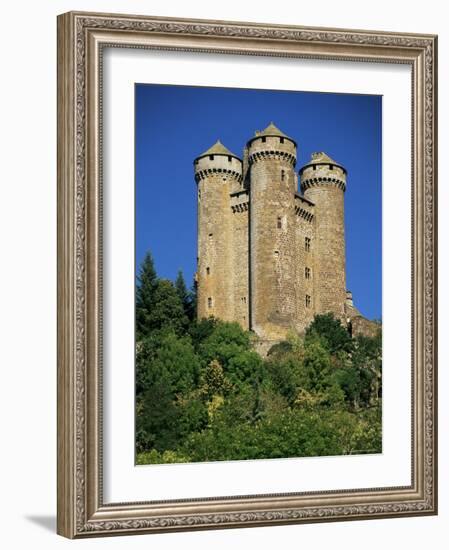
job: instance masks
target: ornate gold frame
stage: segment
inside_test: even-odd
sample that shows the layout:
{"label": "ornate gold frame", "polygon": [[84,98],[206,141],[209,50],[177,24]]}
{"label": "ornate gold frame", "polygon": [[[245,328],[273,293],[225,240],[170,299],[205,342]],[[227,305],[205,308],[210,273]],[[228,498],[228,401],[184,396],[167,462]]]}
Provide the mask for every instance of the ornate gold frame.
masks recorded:
{"label": "ornate gold frame", "polygon": [[[437,337],[436,128],[437,37],[430,35],[328,29],[246,23],[71,12],[58,17],[58,522],[58,534],[73,538],[91,536],[215,528],[221,528],[437,514],[436,367]],[[149,503],[104,504],[102,498],[101,395],[102,348],[101,301],[101,69],[102,47],[109,46],[288,57],[300,57],[409,64],[412,68],[413,180],[412,276],[413,280],[412,391],[412,485],[404,487],[280,495],[216,498]]]}

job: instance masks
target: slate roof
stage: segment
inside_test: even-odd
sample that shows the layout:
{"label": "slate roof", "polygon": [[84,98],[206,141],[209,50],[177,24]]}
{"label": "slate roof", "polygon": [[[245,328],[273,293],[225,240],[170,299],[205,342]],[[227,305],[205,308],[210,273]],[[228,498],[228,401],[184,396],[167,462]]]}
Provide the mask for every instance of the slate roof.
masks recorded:
{"label": "slate roof", "polygon": [[255,134],[256,137],[263,136],[275,136],[284,137],[288,138],[288,136],[284,133],[278,128],[277,128],[273,122],[270,122],[270,123],[264,130],[260,131],[256,131]]}
{"label": "slate roof", "polygon": [[324,152],[313,152],[310,161],[303,166],[301,168],[299,172],[301,174],[305,168],[315,165],[327,165],[327,164],[339,167],[347,174],[346,168],[339,163],[334,160],[328,155]]}
{"label": "slate roof", "polygon": [[232,152],[219,141],[221,140],[217,140],[216,143],[200,155],[196,158],[198,158],[210,155],[217,155],[230,156],[234,157],[238,159],[239,157]]}
{"label": "slate roof", "polygon": [[336,165],[340,165],[330,157],[324,152],[316,152],[311,154],[311,159],[308,164],[319,164],[326,163]]}

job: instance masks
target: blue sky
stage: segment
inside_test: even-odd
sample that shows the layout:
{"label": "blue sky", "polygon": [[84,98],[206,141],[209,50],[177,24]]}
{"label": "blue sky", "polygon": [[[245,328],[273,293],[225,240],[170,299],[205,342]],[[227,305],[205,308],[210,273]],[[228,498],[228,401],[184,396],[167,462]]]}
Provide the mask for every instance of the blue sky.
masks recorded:
{"label": "blue sky", "polygon": [[297,170],[309,160],[312,152],[323,151],[349,170],[345,198],[346,264],[348,290],[352,290],[355,304],[367,318],[381,318],[382,268],[381,245],[381,210],[382,196],[381,173],[381,96],[221,88],[137,84],[135,91],[136,141],[136,268],[138,268],[147,250],[152,251],[158,276],[174,280],[179,269],[183,271],[187,284],[191,285],[196,266],[196,220],[197,211],[196,186],[193,175],[193,160],[219,139],[240,158],[244,145],[254,134],[255,130],[262,130],[272,121],[298,144]]}

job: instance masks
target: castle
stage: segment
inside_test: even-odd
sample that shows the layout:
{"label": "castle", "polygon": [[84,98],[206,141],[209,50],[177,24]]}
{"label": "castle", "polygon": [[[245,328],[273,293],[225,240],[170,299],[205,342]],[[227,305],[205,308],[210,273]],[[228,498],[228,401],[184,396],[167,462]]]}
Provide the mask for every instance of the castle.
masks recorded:
{"label": "castle", "polygon": [[271,123],[262,131],[258,132],[248,141],[241,160],[219,141],[193,161],[198,193],[198,255],[197,282],[199,319],[211,316],[227,321],[237,321],[244,329],[254,331],[262,342],[271,343],[284,339],[290,329],[302,333],[316,314],[331,312],[354,333],[374,333],[374,323],[365,319],[353,305],[351,293],[346,289],[344,215],[344,195],[346,188],[347,169],[324,153],[314,153],[310,161],[299,170],[301,194],[298,190],[298,175],[295,170],[297,155],[297,143]]}

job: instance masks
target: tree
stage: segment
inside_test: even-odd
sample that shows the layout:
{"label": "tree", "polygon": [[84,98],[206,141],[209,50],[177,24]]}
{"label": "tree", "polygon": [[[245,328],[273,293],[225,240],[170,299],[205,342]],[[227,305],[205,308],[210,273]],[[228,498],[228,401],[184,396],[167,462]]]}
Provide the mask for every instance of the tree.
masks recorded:
{"label": "tree", "polygon": [[214,359],[202,370],[200,378],[200,393],[207,401],[218,395],[222,396],[230,390],[232,386],[225,376],[221,365],[218,361]]}
{"label": "tree", "polygon": [[189,321],[194,321],[194,306],[192,292],[188,290],[184,278],[183,273],[179,269],[177,277],[175,281],[175,288],[183,306],[184,312]]}
{"label": "tree", "polygon": [[142,262],[137,280],[136,297],[136,326],[137,338],[139,339],[148,333],[148,318],[152,311],[154,304],[154,296],[158,281],[158,278],[155,270],[154,263],[151,253],[147,252]]}
{"label": "tree", "polygon": [[160,279],[155,288],[153,296],[153,306],[146,316],[146,323],[143,333],[148,335],[150,331],[166,328],[171,328],[176,333],[180,335],[187,329],[188,321],[184,311],[183,305],[175,288],[171,281],[164,279]]}
{"label": "tree", "polygon": [[197,314],[198,292],[198,286],[195,276],[190,290],[191,304],[191,317],[192,321],[196,320],[197,318]]}
{"label": "tree", "polygon": [[308,379],[308,374],[304,366],[302,359],[291,353],[278,357],[270,357],[266,365],[271,382],[276,391],[291,405],[293,404],[301,387],[309,386]]}
{"label": "tree", "polygon": [[336,319],[332,313],[325,313],[327,314],[316,315],[311,323],[305,332],[306,341],[317,336],[321,339],[330,353],[334,354],[340,351],[349,352],[353,351],[353,341],[347,329],[341,324],[340,320]]}
{"label": "tree", "polygon": [[231,359],[242,354],[242,352],[250,350],[250,338],[248,333],[244,331],[238,323],[231,323],[220,321],[216,321],[212,331],[207,338],[204,339],[200,346],[200,353],[203,359],[207,363],[216,358],[223,367],[225,372],[227,372]]}
{"label": "tree", "polygon": [[200,365],[189,337],[179,337],[171,330],[153,332],[149,337],[143,339],[137,354],[137,387],[138,393],[136,397],[137,413],[136,417],[139,451],[155,449],[162,451],[175,448],[187,433],[201,428],[206,412],[203,404],[190,398],[190,394],[198,384]]}
{"label": "tree", "polygon": [[195,323],[192,323],[189,328],[189,333],[192,339],[193,344],[196,350],[198,351],[201,345],[213,332],[217,324],[217,320],[213,317],[203,318]]}

